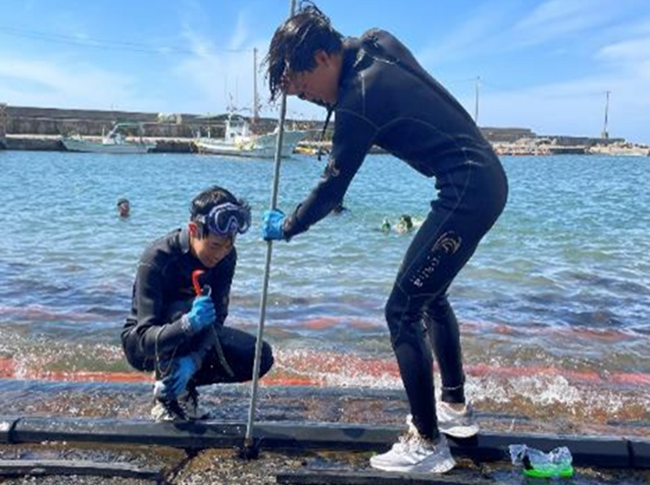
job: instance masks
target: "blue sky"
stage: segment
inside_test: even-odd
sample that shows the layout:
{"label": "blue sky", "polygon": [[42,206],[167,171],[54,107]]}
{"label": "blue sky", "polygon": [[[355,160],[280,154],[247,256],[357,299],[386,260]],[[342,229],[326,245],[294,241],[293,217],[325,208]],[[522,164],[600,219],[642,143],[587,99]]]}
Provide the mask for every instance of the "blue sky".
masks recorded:
{"label": "blue sky", "polygon": [[[343,34],[355,36],[374,26],[393,32],[413,51],[423,65],[461,101],[470,113],[474,113],[476,77],[480,77],[479,125],[486,126],[514,126],[531,128],[539,134],[599,135],[603,127],[606,91],[610,91],[609,134],[634,141],[650,143],[650,3],[646,0],[413,0],[400,2],[393,0],[322,0],[317,2]],[[172,113],[221,113],[231,104],[243,109],[251,106],[253,78],[253,47],[262,59],[275,28],[288,14],[289,0],[180,0],[176,1],[136,0],[0,0],[0,102],[26,106],[110,109]],[[294,117],[323,118],[322,110],[298,100],[289,101],[289,115]],[[262,101],[269,99],[262,74],[257,75]],[[272,108],[264,108],[265,115],[278,115]]]}

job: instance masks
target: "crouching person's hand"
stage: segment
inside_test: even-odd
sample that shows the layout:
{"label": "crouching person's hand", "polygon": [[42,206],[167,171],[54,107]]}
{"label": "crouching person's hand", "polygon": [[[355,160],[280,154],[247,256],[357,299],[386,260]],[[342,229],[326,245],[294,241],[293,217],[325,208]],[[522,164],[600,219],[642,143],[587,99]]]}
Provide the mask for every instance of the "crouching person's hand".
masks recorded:
{"label": "crouching person's hand", "polygon": [[198,369],[198,362],[194,355],[191,354],[186,356],[176,358],[172,360],[170,372],[162,379],[160,391],[166,399],[175,400],[184,392],[188,384]]}
{"label": "crouching person's hand", "polygon": [[212,300],[210,296],[206,295],[204,296],[199,296],[194,300],[191,311],[182,317],[182,328],[189,334],[194,335],[213,324],[216,318],[216,311]]}

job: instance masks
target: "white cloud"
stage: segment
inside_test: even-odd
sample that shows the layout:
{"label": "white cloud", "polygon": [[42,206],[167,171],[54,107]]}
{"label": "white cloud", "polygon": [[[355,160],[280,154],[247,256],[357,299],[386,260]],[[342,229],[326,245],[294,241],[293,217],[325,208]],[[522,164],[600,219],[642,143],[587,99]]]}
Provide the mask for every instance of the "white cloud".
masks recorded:
{"label": "white cloud", "polygon": [[[609,130],[611,136],[627,138],[634,141],[650,143],[650,133],[648,124],[638,122],[648,118],[646,114],[650,108],[650,96],[639,96],[648,91],[647,82],[637,77],[620,77],[610,74],[575,79],[567,82],[542,85],[527,89],[484,93],[481,98],[481,125],[490,126],[515,126],[530,127],[539,134],[562,134],[592,136],[598,136],[603,127],[605,104],[605,91],[611,91]],[[471,106],[474,99],[464,99],[464,106]]]}
{"label": "white cloud", "polygon": [[230,49],[237,50],[241,49],[244,45],[248,37],[248,32],[245,12],[240,12],[238,16],[234,34],[233,35],[230,40]]}
{"label": "white cloud", "polygon": [[[417,56],[424,65],[474,56],[490,56],[515,49],[523,49],[550,42],[554,42],[565,39],[570,36],[597,28],[602,28],[611,22],[617,7],[614,3],[604,0],[547,0],[522,16],[520,3],[504,1],[481,2],[462,24],[452,26],[451,33],[441,40],[437,39],[418,51]],[[567,51],[567,47],[562,45],[561,50]]]}
{"label": "white cloud", "polygon": [[[635,141],[650,142],[650,128],[647,122],[647,113],[650,109],[650,19],[637,17],[625,22],[619,20],[627,15],[635,0],[620,0],[614,3],[602,0],[547,0],[522,17],[520,13],[503,6],[501,14],[493,13],[485,18],[478,11],[438,48],[425,50],[429,62],[480,54],[481,62],[488,65],[492,60],[508,51],[508,55],[535,54],[534,47],[554,43],[553,51],[559,56],[573,53],[591,52],[592,58],[579,78],[551,82],[541,85],[496,91],[488,86],[481,93],[480,120],[481,125],[529,127],[542,134],[566,134],[598,136],[604,120],[605,91],[611,91],[610,120],[610,131],[613,136],[623,136]],[[474,109],[474,97],[468,94],[462,101],[471,113]],[[504,21],[510,14],[519,15],[520,20],[508,26]]]}
{"label": "white cloud", "polygon": [[624,63],[650,60],[650,36],[647,37],[631,39],[608,45],[600,49],[598,56],[602,59],[618,63]]}
{"label": "white cloud", "polygon": [[550,40],[556,40],[561,37],[597,27],[610,21],[612,14],[611,9],[616,5],[610,1],[582,0],[547,0],[535,9],[514,26],[513,31],[520,34],[523,45],[529,45],[543,43]]}
{"label": "white cloud", "polygon": [[650,105],[650,32],[644,36],[636,37],[628,37],[602,47],[597,53],[595,57],[621,80],[621,84],[631,85],[636,91],[624,93],[628,96],[633,95],[638,98],[639,105]]}
{"label": "white cloud", "polygon": [[559,22],[564,22],[569,16],[571,21],[575,21],[575,17],[579,17],[586,10],[590,10],[593,3],[588,0],[573,0],[571,3],[563,0],[548,0],[534,9],[531,13],[518,23],[517,28],[525,29],[536,28],[534,29],[545,28]]}
{"label": "white cloud", "polygon": [[[188,41],[193,54],[182,60],[173,70],[180,79],[190,83],[195,90],[191,109],[201,113],[225,111],[230,104],[240,110],[252,109],[253,87],[253,48],[258,47],[258,69],[261,61],[265,40],[244,42],[248,36],[245,21],[237,24],[234,33],[225,45],[237,46],[238,52],[229,52],[233,47],[219,48],[214,42],[188,27],[184,28],[183,35]],[[262,82],[262,76],[258,75],[258,88],[260,99],[268,98]]]}
{"label": "white cloud", "polygon": [[642,37],[650,35],[650,18],[645,17],[635,18],[626,22],[613,23],[605,28],[599,30],[599,37],[603,39],[616,39],[625,38]]}
{"label": "white cloud", "polygon": [[452,33],[441,39],[437,38],[416,53],[416,56],[423,65],[429,65],[441,62],[445,60],[465,57],[490,50],[496,43],[495,32],[501,32],[503,25],[509,14],[509,9],[505,4],[500,7],[496,6],[493,2],[482,5],[471,13],[463,23],[452,27]]}
{"label": "white cloud", "polygon": [[16,105],[63,107],[94,108],[105,109],[118,105],[123,108],[141,106],[143,100],[135,96],[132,79],[100,68],[82,63],[63,62],[62,59],[54,60],[41,60],[0,56],[0,90],[3,94],[3,101]]}

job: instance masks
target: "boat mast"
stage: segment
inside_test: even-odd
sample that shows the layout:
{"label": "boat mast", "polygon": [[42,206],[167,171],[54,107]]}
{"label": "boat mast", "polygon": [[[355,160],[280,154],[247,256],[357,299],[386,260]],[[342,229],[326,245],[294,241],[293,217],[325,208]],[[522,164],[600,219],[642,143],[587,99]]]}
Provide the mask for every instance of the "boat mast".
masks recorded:
{"label": "boat mast", "polygon": [[603,130],[601,134],[601,138],[605,139],[609,139],[609,135],[607,130],[608,120],[608,115],[609,103],[610,91],[606,91],[606,104],[605,109],[604,126]]}

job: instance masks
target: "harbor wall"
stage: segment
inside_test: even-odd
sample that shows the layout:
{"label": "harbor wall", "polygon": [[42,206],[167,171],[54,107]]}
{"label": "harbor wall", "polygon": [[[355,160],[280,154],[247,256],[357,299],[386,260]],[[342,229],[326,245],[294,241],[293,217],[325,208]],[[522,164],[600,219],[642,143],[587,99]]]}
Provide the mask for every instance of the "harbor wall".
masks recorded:
{"label": "harbor wall", "polygon": [[[167,115],[153,113],[112,110],[93,110],[6,106],[6,133],[14,135],[64,135],[74,133],[84,136],[99,136],[108,132],[116,122],[131,122],[142,123],[147,137],[164,138],[192,138],[200,131],[205,134],[209,128],[213,137],[223,136],[224,126],[227,115],[211,116],[202,116],[186,113]],[[514,127],[481,127],[482,134],[491,142],[513,143],[522,139],[536,139],[541,137],[530,129]],[[564,146],[601,144],[615,141],[616,139],[558,136],[543,136],[556,140],[556,144]],[[322,121],[288,120],[289,125],[304,129],[310,130],[310,135],[306,140],[319,140]],[[265,133],[273,130],[277,124],[277,118],[260,118],[251,126],[254,132]],[[326,139],[331,139],[331,128],[326,135]]]}
{"label": "harbor wall", "polygon": [[6,104],[0,103],[0,148],[5,148],[6,123]]}
{"label": "harbor wall", "polygon": [[[191,114],[178,114],[166,115],[154,113],[92,110],[44,108],[7,106],[6,134],[15,135],[68,135],[74,133],[83,136],[100,136],[109,131],[116,122],[128,122],[141,123],[146,137],[159,138],[193,138],[200,132],[204,134],[209,130],[212,137],[223,137],[226,115],[210,116],[202,116]],[[251,125],[253,132],[264,133],[272,131],[277,126],[277,118],[261,118]],[[316,133],[321,124],[320,122],[290,120],[291,123],[299,124],[301,129],[310,129]]]}
{"label": "harbor wall", "polygon": [[551,141],[552,140],[555,145],[563,147],[573,147],[578,146],[591,147],[597,145],[611,145],[625,142],[625,139],[621,138],[604,138],[558,135],[550,135],[542,137]]}
{"label": "harbor wall", "polygon": [[191,138],[195,136],[196,132],[201,126],[214,124],[213,130],[219,131],[218,123],[195,123],[197,116],[187,115],[176,115],[174,122],[170,122],[165,118],[163,122],[159,122],[160,115],[152,113],[90,110],[68,110],[49,108],[36,108],[7,106],[6,133],[10,135],[63,135],[78,134],[82,136],[101,136],[109,131],[116,122],[128,122],[141,123],[147,137]]}
{"label": "harbor wall", "polygon": [[[16,135],[68,135],[77,134],[83,136],[100,136],[109,132],[113,126],[113,122],[97,120],[73,119],[14,118],[10,116],[7,123],[7,134]],[[143,128],[146,136],[151,137],[190,138],[195,136],[191,126],[180,124],[152,123],[143,123]]]}
{"label": "harbor wall", "polygon": [[[199,135],[219,138],[224,136],[225,124],[228,114],[205,116],[184,113],[176,114],[166,114],[112,110],[86,110],[12,106],[0,102],[0,147],[18,150],[65,150],[60,140],[61,135],[77,134],[86,137],[100,137],[108,133],[116,122],[129,122],[142,124],[144,136],[157,142],[157,152],[193,152],[192,139]],[[480,127],[481,131],[488,141],[492,143],[499,154],[549,154],[588,153],[591,147],[619,144],[626,140],[619,138],[582,137],[570,136],[542,136],[527,128],[509,127]],[[288,119],[286,125],[293,129],[308,130],[308,135],[300,145],[313,151],[314,142],[321,139],[322,121]],[[248,118],[253,133],[269,133],[277,127],[277,118],[260,118],[254,122]],[[334,130],[331,124],[325,135],[325,141],[330,141]],[[128,135],[135,137],[139,136],[135,127]],[[542,146],[544,153],[539,153]]]}
{"label": "harbor wall", "polygon": [[526,128],[519,128],[505,127],[501,128],[491,127],[481,127],[480,129],[483,135],[491,142],[498,142],[513,143],[523,138],[528,138],[533,139],[537,137],[537,134],[530,129]]}

